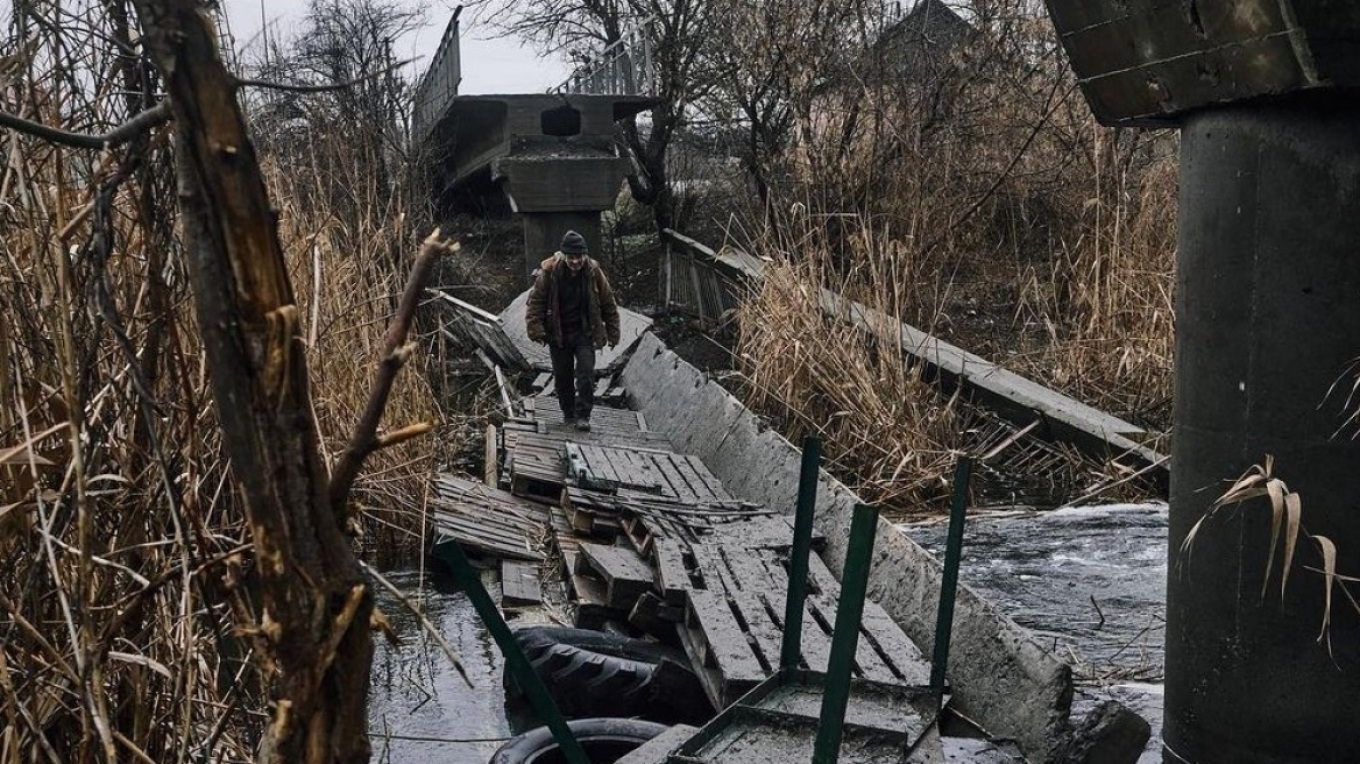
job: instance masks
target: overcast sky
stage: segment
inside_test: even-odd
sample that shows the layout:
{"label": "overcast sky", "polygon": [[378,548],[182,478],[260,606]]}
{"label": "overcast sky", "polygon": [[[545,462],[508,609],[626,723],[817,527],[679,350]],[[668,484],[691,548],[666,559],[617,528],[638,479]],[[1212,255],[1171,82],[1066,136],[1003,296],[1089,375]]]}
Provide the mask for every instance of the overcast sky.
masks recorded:
{"label": "overcast sky", "polygon": [[[569,69],[563,62],[551,58],[541,59],[516,39],[499,37],[491,29],[469,25],[466,12],[462,18],[461,48],[462,80],[459,90],[460,94],[515,93],[542,92],[561,83],[569,75]],[[280,33],[286,34],[305,16],[308,0],[224,0],[232,32],[239,47],[258,35],[262,27],[262,19]],[[425,27],[401,43],[401,58],[421,58],[415,65],[418,72],[425,70],[438,46],[439,39],[457,3],[449,0],[428,0],[419,3],[406,0],[407,4],[424,6],[427,18]]]}

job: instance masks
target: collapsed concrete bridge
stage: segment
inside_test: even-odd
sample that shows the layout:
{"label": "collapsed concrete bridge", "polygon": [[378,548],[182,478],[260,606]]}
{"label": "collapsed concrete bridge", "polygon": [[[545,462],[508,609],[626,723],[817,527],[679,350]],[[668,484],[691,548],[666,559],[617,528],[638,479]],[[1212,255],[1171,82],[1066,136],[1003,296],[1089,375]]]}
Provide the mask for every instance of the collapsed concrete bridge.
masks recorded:
{"label": "collapsed concrete bridge", "polygon": [[[461,198],[501,198],[524,220],[526,272],[533,270],[567,230],[577,230],[591,242],[599,242],[600,212],[613,207],[625,177],[631,170],[631,160],[617,150],[617,122],[634,116],[656,104],[656,99],[642,93],[638,76],[576,76],[555,93],[482,95],[458,95],[461,72],[458,14],[453,14],[431,66],[417,87],[414,107],[413,142],[430,167],[434,197],[446,211]],[[568,92],[572,83],[591,92]],[[609,71],[619,69],[617,54]],[[646,71],[640,67],[628,67],[629,73]]]}

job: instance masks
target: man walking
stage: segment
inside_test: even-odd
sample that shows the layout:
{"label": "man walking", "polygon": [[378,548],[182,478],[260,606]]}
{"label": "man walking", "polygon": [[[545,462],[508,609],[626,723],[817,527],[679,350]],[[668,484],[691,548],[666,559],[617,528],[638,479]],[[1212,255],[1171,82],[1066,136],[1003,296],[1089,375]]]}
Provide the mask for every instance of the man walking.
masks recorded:
{"label": "man walking", "polygon": [[619,312],[608,280],[598,262],[589,256],[585,238],[575,231],[568,231],[562,238],[559,251],[542,262],[527,302],[526,327],[530,340],[549,345],[557,397],[566,422],[582,431],[590,431],[589,419],[593,405],[595,354],[597,349],[618,344],[620,336]]}

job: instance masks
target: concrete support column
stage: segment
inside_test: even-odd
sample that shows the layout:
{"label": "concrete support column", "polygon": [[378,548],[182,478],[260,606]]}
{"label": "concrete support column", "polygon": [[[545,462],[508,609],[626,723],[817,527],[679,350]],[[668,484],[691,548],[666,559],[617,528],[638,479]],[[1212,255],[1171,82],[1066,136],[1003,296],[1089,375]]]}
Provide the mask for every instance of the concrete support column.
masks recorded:
{"label": "concrete support column", "polygon": [[[1165,761],[1201,764],[1326,764],[1356,761],[1360,751],[1360,617],[1339,590],[1333,595],[1330,640],[1318,641],[1324,613],[1323,577],[1302,567],[1319,567],[1317,546],[1301,537],[1286,593],[1281,601],[1278,557],[1264,599],[1262,593],[1270,536],[1268,500],[1257,499],[1201,528],[1191,557],[1178,552],[1185,535],[1232,479],[1273,454],[1277,475],[1302,497],[1303,525],[1337,543],[1339,571],[1360,576],[1360,440],[1343,430],[1345,394],[1355,381],[1347,366],[1360,355],[1360,106],[1338,94],[1331,104],[1299,99],[1273,106],[1239,106],[1197,112],[1184,117],[1182,135],[1174,436],[1166,648]],[[1343,392],[1327,397],[1333,382]]]}
{"label": "concrete support column", "polygon": [[563,235],[569,230],[574,230],[584,236],[590,249],[591,256],[598,258],[601,246],[600,229],[600,210],[557,212],[522,212],[524,233],[526,273],[531,273],[540,265],[541,261],[558,250]]}

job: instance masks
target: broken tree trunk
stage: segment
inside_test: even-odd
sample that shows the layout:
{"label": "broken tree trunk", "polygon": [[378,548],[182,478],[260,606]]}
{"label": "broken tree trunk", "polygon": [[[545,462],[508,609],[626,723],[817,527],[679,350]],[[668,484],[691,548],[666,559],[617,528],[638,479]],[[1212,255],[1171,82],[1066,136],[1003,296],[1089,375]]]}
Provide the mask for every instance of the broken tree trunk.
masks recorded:
{"label": "broken tree trunk", "polygon": [[164,79],[175,123],[177,163],[189,270],[217,408],[235,479],[243,495],[261,582],[259,621],[251,631],[271,687],[272,717],[259,747],[259,763],[319,764],[367,762],[370,752],[365,721],[372,649],[370,623],[374,602],[353,550],[328,499],[328,474],[318,451],[318,433],[311,411],[307,368],[298,331],[298,314],[266,190],[235,94],[237,85],[220,60],[211,20],[198,0],[134,0],[149,52]]}

